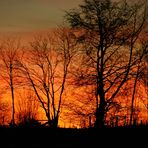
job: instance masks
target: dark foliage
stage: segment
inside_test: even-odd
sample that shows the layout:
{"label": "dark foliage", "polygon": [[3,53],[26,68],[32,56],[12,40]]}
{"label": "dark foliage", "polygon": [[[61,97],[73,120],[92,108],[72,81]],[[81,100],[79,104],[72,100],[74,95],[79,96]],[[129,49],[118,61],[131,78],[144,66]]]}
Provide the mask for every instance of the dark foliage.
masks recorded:
{"label": "dark foliage", "polygon": [[27,128],[31,127],[29,128],[33,127],[31,128],[36,127],[42,126],[41,125],[41,123],[35,119],[33,118],[24,118],[24,120],[18,124],[18,127],[29,127]]}

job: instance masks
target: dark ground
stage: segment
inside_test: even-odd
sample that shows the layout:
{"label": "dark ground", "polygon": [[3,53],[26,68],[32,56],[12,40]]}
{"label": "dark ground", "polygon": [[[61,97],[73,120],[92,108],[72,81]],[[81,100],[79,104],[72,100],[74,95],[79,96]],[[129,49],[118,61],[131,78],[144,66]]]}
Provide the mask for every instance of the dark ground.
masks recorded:
{"label": "dark ground", "polygon": [[24,128],[20,127],[14,128],[0,128],[0,148],[31,148],[29,147],[36,148],[43,148],[64,147],[70,147],[68,148],[75,147],[87,147],[91,148],[95,147],[96,148],[106,148],[104,147],[112,148],[116,147],[121,148],[127,148],[131,147],[132,148],[136,147],[143,148],[148,148],[148,126],[140,126],[136,127],[128,127],[96,129],[59,129],[39,128]]}

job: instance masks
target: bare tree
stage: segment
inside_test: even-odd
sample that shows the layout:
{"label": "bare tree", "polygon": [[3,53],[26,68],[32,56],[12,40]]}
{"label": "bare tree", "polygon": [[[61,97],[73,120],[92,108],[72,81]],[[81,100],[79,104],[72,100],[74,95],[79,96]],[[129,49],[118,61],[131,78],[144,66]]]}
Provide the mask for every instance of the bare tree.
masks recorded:
{"label": "bare tree", "polygon": [[76,43],[73,39],[74,36],[71,31],[64,28],[61,28],[51,35],[44,36],[37,36],[33,42],[31,42],[31,48],[28,52],[27,56],[24,62],[19,62],[22,67],[22,71],[26,77],[27,81],[29,82],[33,89],[35,93],[37,98],[41,105],[44,111],[47,118],[48,122],[47,122],[50,127],[57,127],[58,125],[59,118],[61,106],[62,101],[65,89],[66,81],[68,77],[68,72],[72,59],[76,52],[75,47]]}
{"label": "bare tree", "polygon": [[0,61],[1,67],[0,65],[1,70],[1,74],[0,72],[1,77],[6,85],[5,89],[9,88],[11,92],[12,106],[12,119],[11,124],[14,125],[15,123],[15,97],[14,90],[17,85],[18,87],[19,81],[18,79],[19,77],[17,59],[21,57],[21,48],[20,41],[15,39],[7,39],[3,42],[2,43],[0,49]]}
{"label": "bare tree", "polygon": [[114,104],[115,99],[120,90],[129,78],[129,74],[135,62],[133,58],[133,52],[136,47],[136,42],[143,28],[146,18],[146,10],[145,3],[137,3],[131,4],[125,1],[117,2],[113,2],[110,0],[84,0],[83,4],[78,7],[80,8],[76,10],[68,11],[66,16],[69,23],[70,23],[71,27],[77,29],[80,33],[77,39],[83,46],[81,65],[81,67],[77,68],[78,73],[76,80],[77,85],[82,86],[91,85],[95,89],[94,94],[96,101],[96,108],[95,115],[96,119],[95,123],[95,127],[104,127],[105,114],[109,111],[111,105]]}

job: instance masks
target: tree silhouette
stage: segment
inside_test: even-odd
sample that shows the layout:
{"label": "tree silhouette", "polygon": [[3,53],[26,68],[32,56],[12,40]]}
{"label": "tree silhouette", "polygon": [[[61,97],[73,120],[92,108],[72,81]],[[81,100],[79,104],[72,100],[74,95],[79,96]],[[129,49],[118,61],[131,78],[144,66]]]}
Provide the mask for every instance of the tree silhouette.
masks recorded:
{"label": "tree silhouette", "polygon": [[20,77],[18,70],[20,68],[18,67],[17,60],[22,56],[23,48],[22,46],[21,48],[20,42],[19,40],[13,39],[7,38],[9,39],[4,40],[4,43],[3,41],[0,48],[0,52],[1,70],[1,74],[0,72],[1,77],[4,81],[4,85],[5,84],[7,85],[5,89],[10,88],[11,93],[12,105],[12,119],[11,124],[14,125],[15,123],[15,99],[14,90],[16,86],[20,85],[21,81],[20,82],[18,78]]}
{"label": "tree silhouette", "polygon": [[79,9],[70,10],[66,15],[66,18],[72,28],[74,28],[79,32],[79,36],[77,38],[78,42],[83,46],[81,62],[81,67],[77,68],[77,77],[75,80],[77,84],[76,85],[82,86],[91,85],[94,89],[94,94],[96,102],[96,108],[95,115],[96,119],[95,123],[95,127],[103,127],[104,125],[105,116],[111,106],[113,106],[116,97],[120,90],[129,78],[129,74],[135,62],[133,59],[133,54],[139,36],[144,26],[146,19],[146,6],[144,2],[136,2],[132,4],[125,1],[115,2],[108,0],[84,0],[84,4],[79,5]]}
{"label": "tree silhouette", "polygon": [[59,119],[62,101],[64,95],[65,87],[67,79],[69,67],[72,59],[75,54],[75,40],[72,39],[72,32],[66,29],[62,28],[61,28],[56,31],[56,32],[52,34],[53,35],[49,34],[46,36],[37,36],[33,42],[31,42],[31,49],[29,49],[26,57],[24,60],[24,62],[20,62],[22,72],[26,78],[27,82],[31,85],[34,92],[44,111],[48,121],[47,124],[51,127],[57,127]]}

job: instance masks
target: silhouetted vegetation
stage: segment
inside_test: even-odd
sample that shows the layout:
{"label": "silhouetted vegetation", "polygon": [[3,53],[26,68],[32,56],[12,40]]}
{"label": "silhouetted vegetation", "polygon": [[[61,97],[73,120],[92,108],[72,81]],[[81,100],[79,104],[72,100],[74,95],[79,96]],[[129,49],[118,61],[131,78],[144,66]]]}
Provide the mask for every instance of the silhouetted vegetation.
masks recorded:
{"label": "silhouetted vegetation", "polygon": [[147,126],[143,126],[131,127],[132,126],[127,127],[109,128],[110,127],[97,130],[95,129],[64,129],[62,128],[52,129],[48,127],[35,127],[33,128],[28,126],[23,128],[20,126],[17,127],[9,128],[0,127],[0,132],[1,146],[6,147],[16,147],[14,148],[23,147],[36,147],[38,148],[43,147],[64,146],[72,147],[75,146],[106,147],[118,147],[122,146],[126,147],[128,146],[133,147],[137,146],[146,148],[147,144],[147,136],[146,136],[148,128]]}
{"label": "silhouetted vegetation", "polygon": [[129,144],[132,147],[139,146],[144,148],[148,145],[147,141],[148,123],[148,96],[147,92],[148,88],[148,30],[148,23],[147,0],[133,2],[109,0],[84,0],[82,4],[78,6],[78,9],[72,9],[67,12],[65,17],[68,24],[59,27],[47,34],[36,36],[27,46],[21,46],[20,41],[14,39],[8,39],[0,42],[0,146],[7,147],[30,147],[34,148],[38,147],[69,146],[67,147],[80,146],[100,147],[100,145],[112,147],[128,147]]}
{"label": "silhouetted vegetation", "polygon": [[[76,68],[75,84],[80,88],[85,87],[83,88],[88,89],[93,91],[88,91],[88,94],[92,93],[94,95],[90,96],[95,100],[95,109],[94,113],[95,117],[95,121],[94,126],[99,127],[104,126],[106,116],[111,109],[120,108],[121,104],[119,104],[117,100],[119,92],[124,86],[128,82],[135,77],[132,73],[138,64],[143,58],[143,56],[147,54],[147,47],[143,49],[143,47],[141,44],[137,52],[136,46],[141,43],[138,41],[139,37],[143,30],[145,26],[147,17],[146,7],[146,3],[142,2],[136,2],[132,4],[130,2],[124,1],[119,2],[117,1],[113,2],[109,0],[84,0],[83,4],[79,6],[79,9],[74,10],[67,12],[67,19],[71,26],[73,28],[81,32],[79,36],[76,37],[79,43],[82,47],[81,52],[81,58],[78,62],[82,65]],[[132,122],[133,114],[133,104],[134,100],[135,88],[132,97],[132,104],[131,111],[130,122]],[[140,52],[140,58],[133,55],[138,52]],[[136,75],[135,86],[137,82],[138,74]]]}

